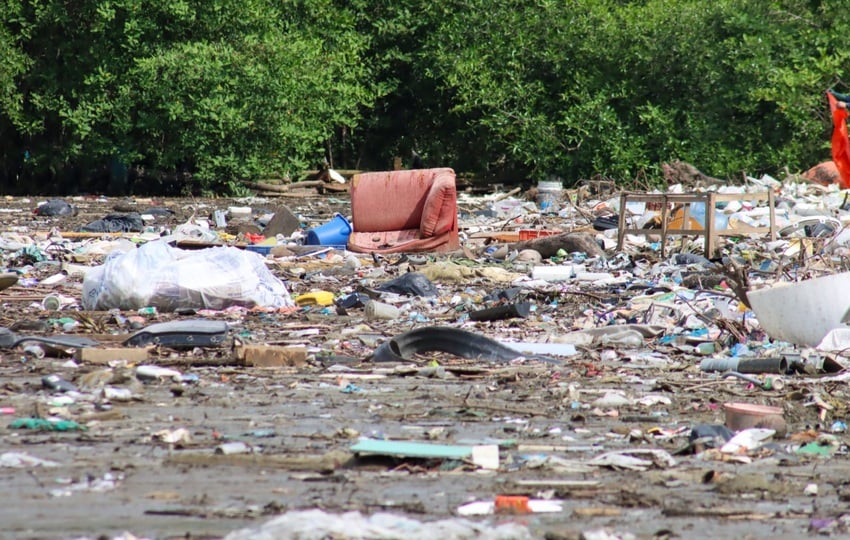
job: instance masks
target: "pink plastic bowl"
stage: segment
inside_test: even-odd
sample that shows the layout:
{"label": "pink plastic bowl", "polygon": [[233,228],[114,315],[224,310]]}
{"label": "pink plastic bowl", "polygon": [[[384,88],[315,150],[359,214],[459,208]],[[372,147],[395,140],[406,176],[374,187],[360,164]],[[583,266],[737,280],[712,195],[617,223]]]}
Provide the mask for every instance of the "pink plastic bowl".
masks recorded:
{"label": "pink plastic bowl", "polygon": [[724,406],[726,419],[725,424],[731,431],[738,431],[755,427],[762,427],[776,430],[778,436],[784,436],[786,429],[782,408],[755,404],[743,403],[725,403]]}

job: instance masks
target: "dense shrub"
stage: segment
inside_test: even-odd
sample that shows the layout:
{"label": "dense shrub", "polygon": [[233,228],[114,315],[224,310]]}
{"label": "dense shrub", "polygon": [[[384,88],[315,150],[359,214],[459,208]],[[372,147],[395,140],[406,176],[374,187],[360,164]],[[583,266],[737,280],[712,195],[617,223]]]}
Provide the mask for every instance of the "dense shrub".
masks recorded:
{"label": "dense shrub", "polygon": [[220,193],[240,191],[243,180],[293,177],[327,157],[337,168],[387,168],[398,155],[408,164],[414,150],[431,166],[446,165],[484,177],[521,180],[559,175],[569,182],[598,175],[626,181],[638,176],[656,178],[662,161],[686,160],[710,175],[724,177],[802,169],[828,157],[828,121],[823,93],[830,86],[850,92],[841,77],[850,67],[846,38],[850,33],[850,14],[841,1],[765,0],[536,0],[435,0],[425,3],[408,0],[0,0],[0,181],[7,191],[103,189],[108,178],[119,185],[129,172],[141,178],[173,178],[191,190]]}

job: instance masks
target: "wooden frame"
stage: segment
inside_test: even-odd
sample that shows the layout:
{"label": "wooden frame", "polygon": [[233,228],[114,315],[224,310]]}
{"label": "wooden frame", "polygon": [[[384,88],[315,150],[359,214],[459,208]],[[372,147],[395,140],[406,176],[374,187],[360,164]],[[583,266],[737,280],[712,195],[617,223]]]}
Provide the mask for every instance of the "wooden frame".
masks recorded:
{"label": "wooden frame", "polygon": [[[661,253],[664,257],[668,235],[696,235],[705,237],[705,256],[710,259],[717,249],[719,238],[725,236],[738,236],[750,234],[769,234],[771,240],[775,240],[777,236],[775,220],[775,196],[772,190],[755,193],[718,193],[712,192],[676,194],[654,194],[627,192],[621,192],[617,249],[622,250],[625,234],[661,234]],[[769,213],[769,227],[747,227],[743,229],[731,229],[717,230],[715,226],[715,210],[717,201],[768,201]],[[627,205],[631,202],[646,202],[659,204],[661,208],[661,229],[636,229],[627,227]],[[694,229],[690,228],[690,204],[701,203],[705,205],[705,227]],[[681,205],[683,209],[682,229],[669,229],[668,224],[671,204],[674,206]]]}

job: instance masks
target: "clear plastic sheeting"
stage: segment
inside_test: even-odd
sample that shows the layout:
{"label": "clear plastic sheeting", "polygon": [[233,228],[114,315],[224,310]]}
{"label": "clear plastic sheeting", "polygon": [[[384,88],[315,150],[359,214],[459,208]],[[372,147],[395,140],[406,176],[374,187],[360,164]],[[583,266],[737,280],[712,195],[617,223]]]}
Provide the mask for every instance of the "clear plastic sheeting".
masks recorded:
{"label": "clear plastic sheeting", "polygon": [[262,525],[230,533],[224,540],[320,540],[324,539],[393,540],[404,538],[414,538],[421,540],[467,539],[472,540],[523,540],[533,538],[525,526],[515,523],[508,523],[492,526],[460,518],[423,522],[399,515],[387,513],[378,513],[367,517],[357,512],[349,512],[337,515],[329,514],[321,510],[309,510],[288,512]]}
{"label": "clear plastic sheeting", "polygon": [[197,250],[181,250],[161,241],[147,243],[132,252],[111,254],[103,265],[93,268],[87,273],[83,283],[82,303],[85,310],[134,309],[153,307],[165,312],[185,308],[220,310],[233,306],[278,308],[294,306],[285,284],[274,276],[266,266],[262,256],[233,247],[220,247]]}

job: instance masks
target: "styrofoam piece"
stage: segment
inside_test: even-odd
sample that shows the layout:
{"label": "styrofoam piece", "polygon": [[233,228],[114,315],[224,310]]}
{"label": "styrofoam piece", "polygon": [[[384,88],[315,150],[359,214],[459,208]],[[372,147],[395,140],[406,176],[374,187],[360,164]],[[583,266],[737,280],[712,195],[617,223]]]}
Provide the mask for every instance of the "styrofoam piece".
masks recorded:
{"label": "styrofoam piece", "polygon": [[850,271],[795,283],[783,284],[767,288],[748,291],[749,302],[761,326],[771,338],[809,347],[816,347],[832,329],[848,326],[844,323],[850,304]]}
{"label": "styrofoam piece", "polygon": [[576,275],[576,279],[579,281],[584,281],[593,282],[597,281],[610,279],[614,277],[612,274],[605,272],[578,272]]}
{"label": "styrofoam piece", "polygon": [[836,235],[832,240],[832,244],[839,246],[847,246],[850,242],[850,228],[844,228],[841,232]]}
{"label": "styrofoam piece", "polygon": [[571,279],[573,275],[573,265],[559,265],[557,266],[535,266],[532,270],[531,278],[547,281],[566,281]]}
{"label": "styrofoam piece", "polygon": [[569,343],[547,343],[525,342],[520,342],[500,341],[499,343],[522,353],[531,354],[565,356],[571,356],[578,353],[574,345]]}

